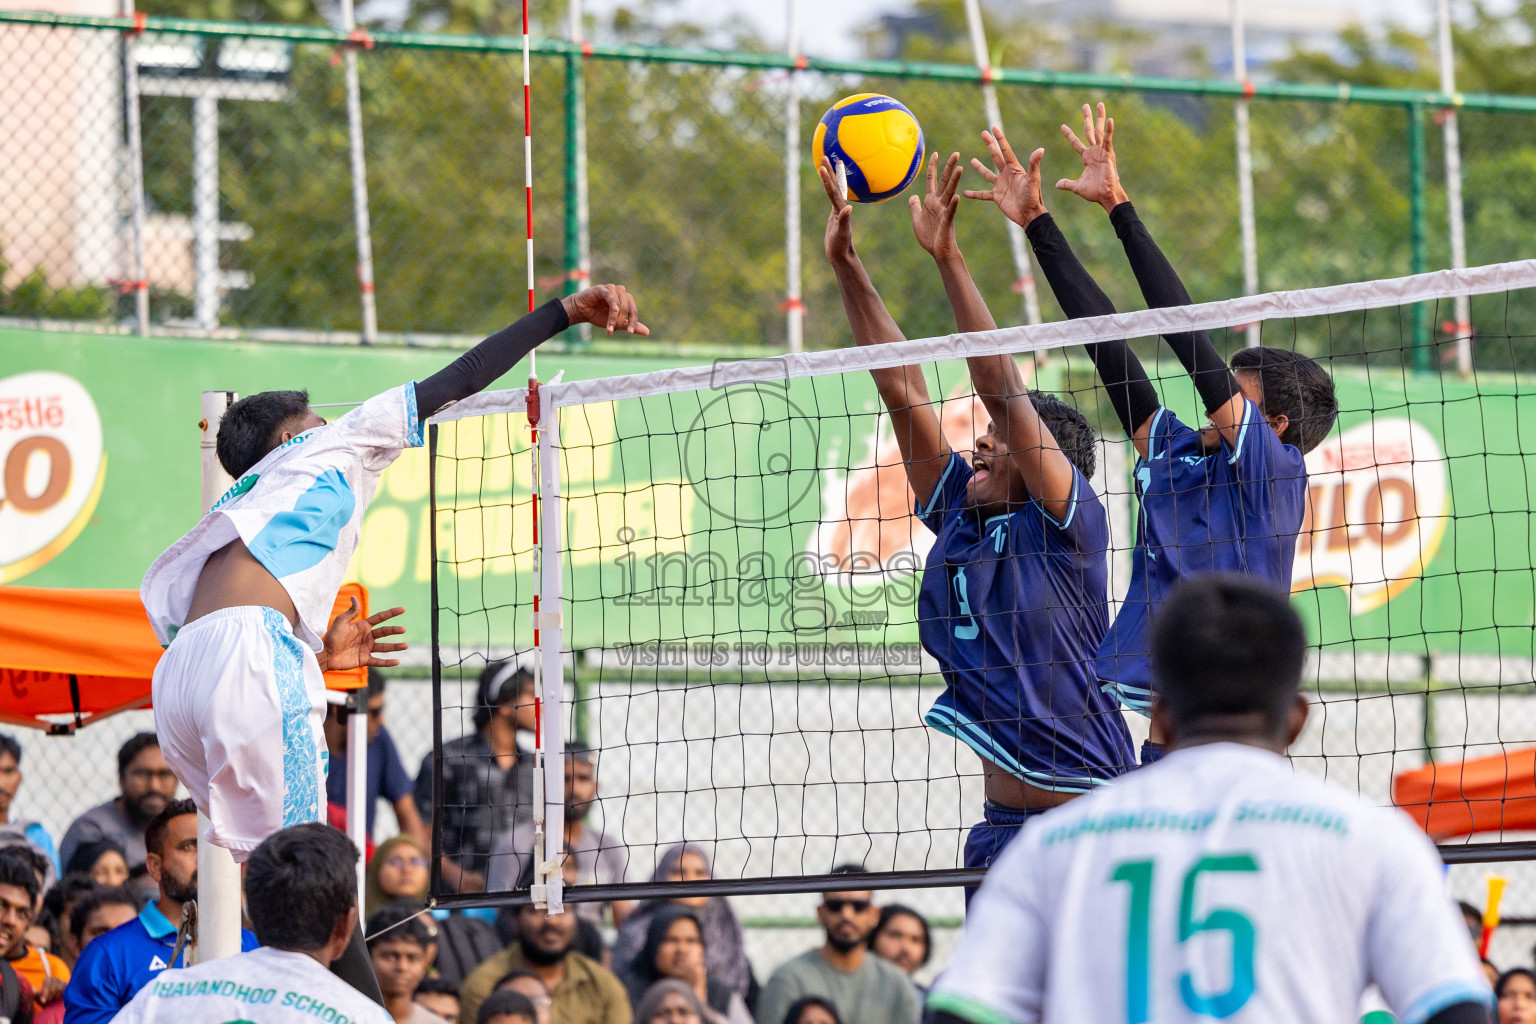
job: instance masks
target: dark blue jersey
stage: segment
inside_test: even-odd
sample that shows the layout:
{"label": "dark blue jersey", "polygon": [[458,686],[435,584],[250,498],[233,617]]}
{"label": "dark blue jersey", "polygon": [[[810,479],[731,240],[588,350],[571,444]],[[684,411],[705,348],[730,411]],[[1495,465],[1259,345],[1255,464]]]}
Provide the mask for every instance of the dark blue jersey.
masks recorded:
{"label": "dark blue jersey", "polygon": [[[136,918],[92,940],[80,955],[64,994],[65,1024],[106,1024],[131,1001],[137,992],[170,966],[177,929],[159,910],[157,902],[150,902]],[[252,933],[241,929],[241,949],[246,953],[259,945]],[[185,948],[176,959],[175,967],[185,967]]]}
{"label": "dark blue jersey", "polygon": [[1134,479],[1141,507],[1128,594],[1098,652],[1097,677],[1128,706],[1148,714],[1153,692],[1147,644],[1148,619],[1160,600],[1177,581],[1206,571],[1242,572],[1289,588],[1297,540],[1305,509],[1307,481],[1303,455],[1297,448],[1282,442],[1254,404],[1246,400],[1235,446],[1206,454],[1199,433],[1162,407],[1153,415],[1146,458],[1138,460]]}
{"label": "dark blue jersey", "polygon": [[1081,793],[1136,764],[1127,727],[1113,698],[1102,691],[1092,673],[1094,652],[1108,625],[1106,556],[1109,527],[1105,510],[1086,479],[1075,473],[1073,500],[1064,521],[1058,523],[1038,502],[983,520],[964,495],[973,471],[965,460],[953,454],[927,503],[918,504],[916,515],[937,536],[925,566],[919,601],[919,631],[924,648],[938,660],[947,687],[925,716],[926,724],[967,744],[984,758],[1033,785],[1050,790]]}

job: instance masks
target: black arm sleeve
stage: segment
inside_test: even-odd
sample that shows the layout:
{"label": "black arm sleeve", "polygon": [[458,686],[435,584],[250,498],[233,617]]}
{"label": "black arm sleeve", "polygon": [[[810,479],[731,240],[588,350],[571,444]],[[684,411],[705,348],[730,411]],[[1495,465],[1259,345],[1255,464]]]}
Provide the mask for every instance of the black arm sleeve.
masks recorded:
{"label": "black arm sleeve", "polygon": [[[1129,201],[1116,206],[1109,217],[1123,245],[1146,302],[1153,308],[1191,305],[1192,301],[1182,282],[1139,218]],[[1239,390],[1234,377],[1214,347],[1205,331],[1164,335],[1166,341],[1192,378],[1208,414],[1226,404]]]}
{"label": "black arm sleeve", "polygon": [[[1031,221],[1026,232],[1042,271],[1058,302],[1070,318],[1082,318],[1115,313],[1113,303],[1080,263],[1050,214],[1044,214]],[[1085,349],[1095,365],[1110,401],[1127,435],[1134,435],[1137,428],[1156,412],[1161,402],[1138,359],[1123,339],[1086,345]]]}
{"label": "black arm sleeve", "polygon": [[553,300],[485,339],[449,365],[418,384],[416,390],[418,416],[424,420],[451,402],[461,400],[486,388],[538,345],[570,325],[561,301]]}
{"label": "black arm sleeve", "polygon": [[1486,1006],[1476,1001],[1465,1001],[1446,1007],[1427,1019],[1426,1024],[1488,1024],[1492,1019]]}

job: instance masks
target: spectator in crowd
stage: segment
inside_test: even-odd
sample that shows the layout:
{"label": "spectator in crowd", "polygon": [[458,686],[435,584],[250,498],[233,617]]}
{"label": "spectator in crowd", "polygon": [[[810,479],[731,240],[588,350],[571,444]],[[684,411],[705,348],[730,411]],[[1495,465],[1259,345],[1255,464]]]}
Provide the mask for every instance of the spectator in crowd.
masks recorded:
{"label": "spectator in crowd", "polygon": [[[608,968],[611,962],[599,923],[588,916],[577,914],[577,931],[573,949]],[[518,919],[514,908],[503,908],[495,918],[496,932],[501,946],[512,945],[518,938]],[[568,847],[564,852],[561,864],[563,880],[566,887],[575,885],[578,877],[576,861]],[[530,859],[514,887],[517,891],[528,891],[535,881],[533,863]]]}
{"label": "spectator in crowd", "polygon": [[1496,983],[1501,973],[1494,963],[1484,957],[1481,961],[1485,976],[1491,989]]}
{"label": "spectator in crowd", "polygon": [[436,1024],[437,1018],[428,1010],[413,1001],[414,994],[428,972],[435,952],[435,930],[423,914],[421,905],[402,901],[390,904],[369,917],[365,931],[374,937],[366,942],[384,1000],[385,1007],[396,1024]]}
{"label": "spectator in crowd", "polygon": [[842,1024],[836,1008],[832,1003],[820,997],[814,996],[806,996],[795,1001],[786,1012],[783,1024]]}
{"label": "spectator in crowd", "polygon": [[[872,952],[895,965],[911,978],[918,970],[929,962],[932,953],[930,928],[926,918],[914,909],[901,904],[891,904],[881,908],[879,920],[871,936],[870,947]],[[926,988],[913,982],[920,995],[926,993]]]}
{"label": "spectator in crowd", "polygon": [[1480,946],[1482,931],[1482,911],[1465,900],[1457,902],[1475,948]]}
{"label": "spectator in crowd", "polygon": [[9,964],[0,959],[0,1019],[12,1024],[33,1024],[34,993],[26,982],[20,978]]}
{"label": "spectator in crowd", "polygon": [[[371,839],[374,834],[377,804],[381,796],[391,802],[401,831],[424,845],[430,842],[428,831],[422,821],[413,793],[413,780],[403,764],[393,739],[385,723],[385,678],[378,669],[370,667],[368,671],[367,697],[366,804],[366,835]],[[344,706],[328,705],[323,728],[329,752],[331,768],[326,779],[328,803],[346,807],[346,761],[348,712]]]}
{"label": "spectator in crowd", "polygon": [[1517,967],[1503,973],[1497,980],[1494,987],[1497,1009],[1498,1024],[1533,1024],[1536,1020],[1536,974],[1527,968]]}
{"label": "spectator in crowd", "polygon": [[[755,997],[755,983],[745,949],[741,927],[726,899],[722,897],[697,896],[643,902],[620,925],[614,945],[612,960],[615,972],[622,975],[630,970],[645,942],[651,917],[668,906],[679,905],[693,908],[703,929],[707,971],[711,977],[723,983],[751,1004]],[[665,850],[651,878],[651,882],[702,881],[712,877],[710,862],[702,848],[680,843]]]}
{"label": "spectator in crowd", "polygon": [[[533,676],[512,661],[489,663],[481,674],[474,714],[475,732],[444,744],[441,818],[442,852],[441,877],[447,886],[461,892],[485,891],[491,852],[497,838],[531,815],[533,787],[533,759],[517,748],[521,706],[533,709]],[[432,757],[424,757],[415,785],[415,802],[423,819],[431,821],[433,786]]]}
{"label": "spectator in crowd", "polygon": [[48,888],[43,899],[43,909],[51,914],[60,923],[64,941],[56,952],[73,970],[80,951],[68,934],[74,905],[99,887],[88,875],[73,874],[65,876]]}
{"label": "spectator in crowd", "polygon": [[550,1024],[552,1000],[549,990],[538,973],[529,968],[517,968],[510,972],[497,982],[493,992],[508,990],[518,992],[528,998],[534,1007],[537,1015],[537,1024]]}
{"label": "spectator in crowd", "polygon": [[21,841],[28,843],[50,859],[56,874],[61,872],[58,855],[51,837],[41,823],[12,815],[12,807],[23,780],[20,745],[14,737],[0,732],[0,847]]}
{"label": "spectator in crowd", "polygon": [[530,905],[517,908],[517,941],[483,962],[461,985],[460,1024],[476,1024],[479,1007],[500,979],[516,968],[527,967],[539,975],[552,995],[551,1018],[559,1024],[631,1024],[630,1005],[622,983],[599,963],[574,950],[578,916],[569,912],[549,916],[543,909]]}
{"label": "spectator in crowd", "polygon": [[253,1024],[305,1024],[346,1019],[351,1024],[393,1024],[389,1013],[331,970],[350,946],[358,929],[357,850],[345,834],[316,822],[286,828],[265,839],[252,853],[245,865],[246,909],[262,946],[241,955],[205,961],[192,967],[168,971],[139,992],[117,1020],[119,1024],[179,1024],[186,1021],[247,1021]]}
{"label": "spectator in crowd", "polygon": [[[758,1002],[756,1018],[759,1024],[781,1024],[789,1006],[802,996],[815,995],[829,1000],[846,1024],[916,1024],[920,1015],[915,990],[905,974],[887,961],[869,954],[867,942],[880,917],[868,889],[827,893],[816,913],[825,933],[825,943],[785,963],[767,980]],[[841,865],[833,874],[854,874],[864,870],[858,865]]]}
{"label": "spectator in crowd", "polygon": [[[592,750],[583,743],[567,742],[564,765],[564,834],[568,860],[574,855],[576,879],[572,884],[611,884],[625,881],[626,851],[621,841],[611,839],[587,821],[598,795],[595,761]],[[488,884],[491,891],[507,891],[536,858],[534,848],[534,824],[526,819],[517,823],[510,832],[499,836],[492,851]],[[596,923],[601,923],[603,903],[583,902],[574,906],[577,913]],[[622,924],[631,907],[626,900],[608,904],[617,926]]]}
{"label": "spectator in crowd", "polygon": [[505,944],[498,936],[494,926],[482,918],[459,910],[434,912],[438,930],[438,947],[435,968],[438,977],[458,988],[477,967],[500,951]]}
{"label": "spectator in crowd", "polygon": [[[138,992],[169,967],[185,965],[185,949],[172,965],[177,930],[186,904],[197,898],[197,811],[190,798],[169,802],[149,823],[145,833],[147,874],[159,886],[159,898],[145,905],[128,926],[117,928],[83,946],[65,997],[67,1008],[67,1024],[104,1024],[114,1018]],[[242,949],[255,949],[256,937],[242,929]]]}
{"label": "spectator in crowd", "polygon": [[26,942],[35,948],[47,953],[54,953],[64,959],[59,947],[63,946],[59,938],[59,925],[56,919],[45,907],[39,906],[38,910],[26,932]]}
{"label": "spectator in crowd", "polygon": [[370,917],[395,900],[409,900],[417,903],[417,909],[424,905],[430,880],[428,855],[422,843],[414,836],[403,833],[386,841],[377,848],[368,864],[365,876],[365,909]]}
{"label": "spectator in crowd", "polygon": [[105,837],[79,844],[64,867],[67,874],[86,874],[98,886],[113,887],[123,886],[128,880],[129,872],[125,847],[115,839]]}
{"label": "spectator in crowd", "polygon": [[27,943],[26,933],[39,908],[40,883],[30,848],[26,846],[0,847],[0,955],[33,990],[36,1022],[62,1020],[61,996],[70,977],[70,970],[60,958]]}
{"label": "spectator in crowd", "polygon": [[509,989],[493,992],[480,1004],[475,1024],[537,1024],[537,1014],[532,1002],[520,993]]}
{"label": "spectator in crowd", "polygon": [[435,1019],[452,1024],[458,1024],[460,1008],[458,985],[441,977],[427,977],[419,985],[414,996],[414,1001],[434,1015]]}
{"label": "spectator in crowd", "polygon": [[126,852],[129,871],[137,874],[145,863],[144,831],[148,824],[174,797],[178,782],[162,755],[154,732],[140,732],[124,743],[117,755],[119,795],[87,811],[75,820],[66,831],[61,844],[60,857],[65,864],[72,861],[78,846],[104,838],[115,839]]}
{"label": "spectator in crowd", "polygon": [[703,1005],[706,1024],[752,1024],[753,1019],[742,997],[717,979],[710,977],[706,968],[706,942],[699,916],[693,908],[673,904],[651,916],[645,945],[624,981],[632,999],[637,1004],[652,985],[666,978],[681,981],[690,986]]}
{"label": "spectator in crowd", "polygon": [[[94,940],[135,919],[139,913],[138,905],[129,890],[119,887],[109,888],[97,887],[74,903],[70,911],[68,927],[69,940],[68,945],[72,947],[74,961],[78,961],[80,953]],[[79,974],[76,970],[71,979]]]}
{"label": "spectator in crowd", "polygon": [[667,979],[652,985],[635,1008],[635,1024],[702,1024],[705,1020],[705,1009],[692,987],[680,981]]}

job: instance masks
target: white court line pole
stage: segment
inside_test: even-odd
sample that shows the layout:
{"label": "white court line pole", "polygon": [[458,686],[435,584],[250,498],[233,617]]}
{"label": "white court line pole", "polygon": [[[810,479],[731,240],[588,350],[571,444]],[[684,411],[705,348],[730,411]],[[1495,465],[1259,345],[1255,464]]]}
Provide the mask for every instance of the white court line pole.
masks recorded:
{"label": "white court line pole", "polygon": [[347,718],[346,793],[347,835],[358,850],[357,875],[359,915],[365,914],[365,901],[368,804],[366,797],[368,725],[367,703],[368,690],[364,688],[346,692],[346,705],[350,710]]}
{"label": "white court line pole", "polygon": [[[241,950],[242,889],[239,870],[228,850],[210,843],[204,837],[210,825],[208,817],[198,813],[198,880],[196,958],[198,962],[239,954]],[[199,514],[204,514],[234,483],[218,461],[215,446],[219,425],[225,412],[237,397],[236,393],[225,391],[204,391],[201,397],[201,489]]]}
{"label": "white court line pole", "polygon": [[[137,66],[136,41],[139,33],[135,30],[123,34],[123,80],[127,141],[128,185],[130,196],[130,238],[128,279],[125,286],[133,291],[135,299],[135,322],[137,335],[147,338],[149,331],[149,297],[144,242],[146,213],[144,186],[141,116]],[[134,16],[134,0],[122,0],[121,13],[126,19]]]}

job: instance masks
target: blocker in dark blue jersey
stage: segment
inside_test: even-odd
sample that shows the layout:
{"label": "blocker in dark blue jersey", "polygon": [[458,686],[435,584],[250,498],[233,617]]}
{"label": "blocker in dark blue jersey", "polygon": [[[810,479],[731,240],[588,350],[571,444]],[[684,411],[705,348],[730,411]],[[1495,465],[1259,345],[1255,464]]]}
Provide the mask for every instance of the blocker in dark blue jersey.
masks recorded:
{"label": "blocker in dark blue jersey", "polygon": [[1297,539],[1305,509],[1307,478],[1302,451],[1280,439],[1254,403],[1246,400],[1235,447],[1223,442],[1218,450],[1206,453],[1199,431],[1185,424],[1166,408],[1157,409],[1151,424],[1146,457],[1137,461],[1135,476],[1140,512],[1128,594],[1098,651],[1096,669],[1099,680],[1129,707],[1150,714],[1153,691],[1147,644],[1148,619],[1165,594],[1178,580],[1209,571],[1237,572],[1273,582],[1289,590]]}
{"label": "blocker in dark blue jersey", "polygon": [[1092,677],[1093,656],[1108,624],[1107,579],[1108,520],[1103,505],[1082,473],[1076,473],[1073,497],[1064,521],[1056,521],[1034,500],[1009,513],[983,519],[965,496],[973,469],[953,453],[927,503],[919,503],[915,514],[937,536],[926,563],[919,599],[919,631],[924,648],[938,660],[947,687],[925,716],[926,724],[967,744],[984,758],[1035,787],[1079,794],[1110,780],[1136,764],[1128,732],[1117,706]]}

